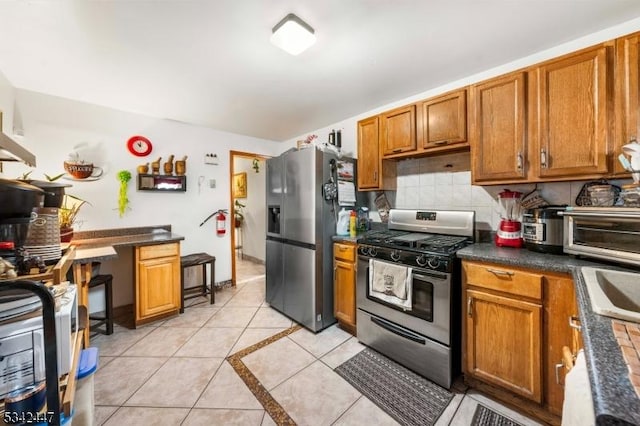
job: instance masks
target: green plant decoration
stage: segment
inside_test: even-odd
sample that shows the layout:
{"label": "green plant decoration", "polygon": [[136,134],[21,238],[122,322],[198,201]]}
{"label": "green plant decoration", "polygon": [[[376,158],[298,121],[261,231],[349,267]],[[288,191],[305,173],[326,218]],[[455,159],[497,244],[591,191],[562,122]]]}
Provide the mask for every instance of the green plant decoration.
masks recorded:
{"label": "green plant decoration", "polygon": [[128,182],[131,180],[132,176],[130,172],[126,170],[122,170],[117,173],[117,177],[120,182],[119,197],[119,214],[121,218],[122,218],[127,209],[129,201],[128,199],[127,192]]}
{"label": "green plant decoration", "polygon": [[252,163],[252,167],[255,171],[257,174],[259,171],[259,167],[260,167],[259,163],[259,159],[258,158],[254,158]]}
{"label": "green plant decoration", "polygon": [[234,205],[234,223],[236,228],[240,227],[241,226],[244,219],[243,210],[243,208],[247,206],[243,204],[236,199]]}
{"label": "green plant decoration", "polygon": [[[90,204],[90,203],[75,196],[69,194],[65,194],[64,199],[63,205],[58,209],[59,221],[59,225],[60,229],[72,229],[74,224],[76,223],[77,216],[81,207],[85,204]],[[70,199],[74,201],[69,202]]]}
{"label": "green plant decoration", "polygon": [[56,181],[65,175],[67,173],[62,173],[55,176],[50,176],[45,173],[44,175],[46,179],[50,182],[54,182]]}

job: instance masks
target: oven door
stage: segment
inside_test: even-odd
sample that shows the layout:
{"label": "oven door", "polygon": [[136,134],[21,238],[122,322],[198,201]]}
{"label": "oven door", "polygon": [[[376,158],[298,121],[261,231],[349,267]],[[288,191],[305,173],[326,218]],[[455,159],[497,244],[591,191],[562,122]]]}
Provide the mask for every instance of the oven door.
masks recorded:
{"label": "oven door", "polygon": [[412,307],[409,311],[381,300],[369,294],[369,257],[359,256],[357,274],[356,292],[358,308],[369,313],[385,319],[434,340],[446,345],[450,345],[451,280],[452,275],[413,267],[412,280]]}
{"label": "oven door", "polygon": [[564,212],[564,252],[627,263],[640,265],[640,249],[638,245],[638,239],[640,235],[640,222],[637,216],[627,216],[622,211],[618,213],[607,211],[599,212],[594,209],[591,211],[580,211]]}

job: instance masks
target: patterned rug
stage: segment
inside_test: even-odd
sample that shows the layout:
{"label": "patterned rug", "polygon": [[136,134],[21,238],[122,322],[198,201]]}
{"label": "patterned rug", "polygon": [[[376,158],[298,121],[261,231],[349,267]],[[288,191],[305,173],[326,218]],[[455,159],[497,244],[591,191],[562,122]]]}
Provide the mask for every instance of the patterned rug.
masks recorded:
{"label": "patterned rug", "polygon": [[480,404],[478,404],[471,423],[471,426],[521,426],[520,424]]}
{"label": "patterned rug", "polygon": [[446,390],[369,348],[366,348],[358,354],[336,368],[336,372],[398,422],[404,425],[433,425],[453,398],[453,394]]}

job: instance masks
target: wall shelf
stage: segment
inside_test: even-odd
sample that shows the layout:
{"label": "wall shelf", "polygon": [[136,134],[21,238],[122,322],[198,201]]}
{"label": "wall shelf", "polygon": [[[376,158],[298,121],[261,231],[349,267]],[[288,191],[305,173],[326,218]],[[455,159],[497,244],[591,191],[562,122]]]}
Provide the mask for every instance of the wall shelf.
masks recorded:
{"label": "wall shelf", "polygon": [[146,174],[138,174],[137,185],[137,190],[142,191],[160,191],[183,192],[187,191],[187,180],[185,175],[176,176],[172,175]]}

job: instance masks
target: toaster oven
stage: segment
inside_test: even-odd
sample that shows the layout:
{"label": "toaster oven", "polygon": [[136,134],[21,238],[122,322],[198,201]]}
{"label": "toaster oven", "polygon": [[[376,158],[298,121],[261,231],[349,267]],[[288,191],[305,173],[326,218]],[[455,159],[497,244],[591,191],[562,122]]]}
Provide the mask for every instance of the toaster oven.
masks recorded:
{"label": "toaster oven", "polygon": [[611,261],[640,266],[640,208],[624,208],[572,207],[563,212],[564,238],[563,249],[565,253],[590,257]]}
{"label": "toaster oven", "polygon": [[[45,381],[44,338],[42,312],[39,308],[36,313],[28,318],[24,319],[24,315],[0,323],[0,398],[14,390]],[[69,285],[66,292],[58,298],[55,316],[58,373],[62,376],[70,371],[73,363],[73,332],[77,330],[77,290],[75,285]],[[0,306],[1,310],[7,306]]]}

